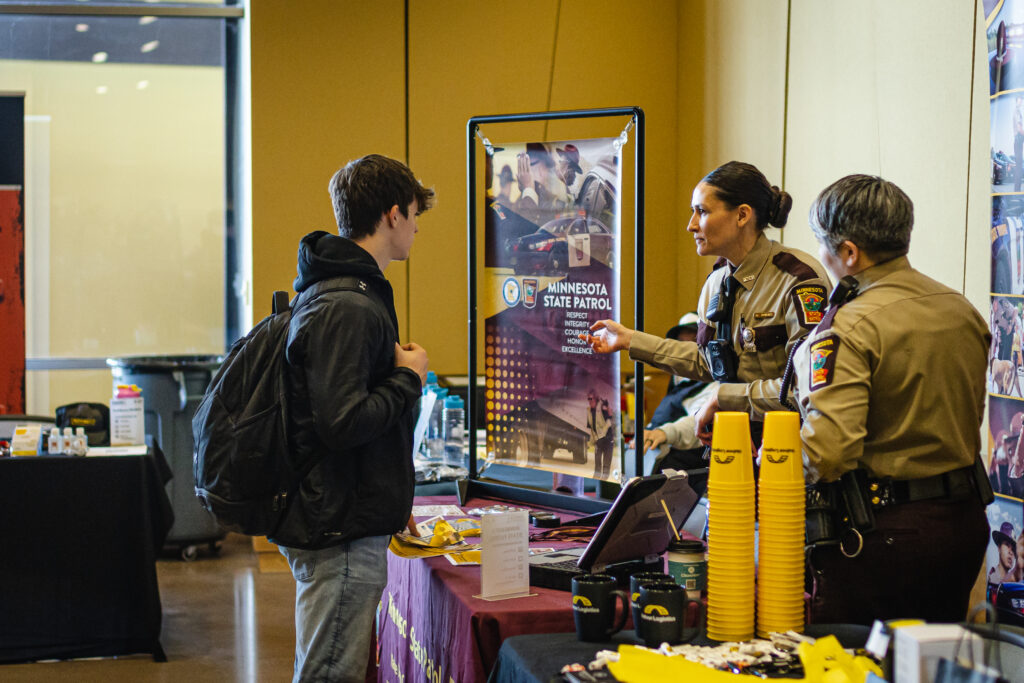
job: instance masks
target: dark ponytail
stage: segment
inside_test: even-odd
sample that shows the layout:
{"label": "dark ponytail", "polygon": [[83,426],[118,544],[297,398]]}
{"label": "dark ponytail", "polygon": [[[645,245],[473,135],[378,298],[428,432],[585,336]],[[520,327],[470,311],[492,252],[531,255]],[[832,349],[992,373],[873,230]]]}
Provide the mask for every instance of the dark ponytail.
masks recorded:
{"label": "dark ponytail", "polygon": [[786,224],[792,204],[792,198],[787,192],[770,184],[764,175],[754,166],[744,162],[731,161],[716,168],[701,180],[714,188],[718,197],[732,209],[744,203],[751,206],[755,213],[757,227],[762,230],[769,225],[781,228]]}

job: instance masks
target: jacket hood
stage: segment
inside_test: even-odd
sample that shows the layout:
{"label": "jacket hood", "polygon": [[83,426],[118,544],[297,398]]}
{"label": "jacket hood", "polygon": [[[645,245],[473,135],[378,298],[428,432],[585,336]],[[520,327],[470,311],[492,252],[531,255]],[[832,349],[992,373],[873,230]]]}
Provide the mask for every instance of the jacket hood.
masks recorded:
{"label": "jacket hood", "polygon": [[316,282],[328,278],[349,275],[385,279],[376,262],[368,252],[350,239],[322,231],[314,231],[301,239],[298,251],[297,272],[293,285],[296,292],[301,292]]}

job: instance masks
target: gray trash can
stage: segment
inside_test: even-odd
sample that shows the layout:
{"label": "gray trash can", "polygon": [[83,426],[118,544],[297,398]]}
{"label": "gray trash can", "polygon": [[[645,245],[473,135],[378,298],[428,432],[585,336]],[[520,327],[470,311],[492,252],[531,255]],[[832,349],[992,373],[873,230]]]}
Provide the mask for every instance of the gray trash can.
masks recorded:
{"label": "gray trash can", "polygon": [[165,541],[166,546],[178,548],[185,560],[196,559],[198,545],[206,544],[215,553],[225,534],[210,513],[203,508],[194,492],[192,419],[211,380],[223,361],[223,356],[184,356],[112,357],[107,360],[116,383],[137,385],[142,389],[146,435],[154,438],[166,457],[173,476],[166,486],[175,519]]}

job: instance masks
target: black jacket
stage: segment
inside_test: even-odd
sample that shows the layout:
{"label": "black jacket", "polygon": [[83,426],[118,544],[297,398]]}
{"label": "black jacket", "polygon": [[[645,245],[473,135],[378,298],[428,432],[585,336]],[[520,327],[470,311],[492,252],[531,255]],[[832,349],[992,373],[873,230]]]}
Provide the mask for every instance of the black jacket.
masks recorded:
{"label": "black jacket", "polygon": [[365,291],[323,292],[292,316],[287,349],[289,367],[292,458],[299,468],[312,457],[324,456],[302,483],[272,541],[283,546],[311,549],[326,547],[362,537],[391,534],[404,528],[411,511],[414,485],[412,454],[413,408],[422,391],[419,376],[409,368],[394,368],[394,346],[399,339],[392,288],[369,253],[348,239],[317,230],[300,242],[293,308],[333,285],[330,278],[351,275],[366,283]]}

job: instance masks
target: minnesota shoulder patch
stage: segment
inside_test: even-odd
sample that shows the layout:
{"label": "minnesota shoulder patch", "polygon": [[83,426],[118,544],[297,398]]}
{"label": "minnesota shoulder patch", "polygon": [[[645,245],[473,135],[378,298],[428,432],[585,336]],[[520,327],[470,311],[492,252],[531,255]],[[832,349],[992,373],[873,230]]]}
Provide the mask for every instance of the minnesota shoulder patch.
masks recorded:
{"label": "minnesota shoulder patch", "polygon": [[811,328],[820,323],[823,317],[827,301],[826,291],[823,285],[808,284],[795,286],[792,291],[792,296],[794,300],[794,306],[797,312],[800,325],[804,327]]}
{"label": "minnesota shoulder patch", "polygon": [[837,354],[840,343],[839,339],[834,333],[811,342],[810,349],[810,365],[809,388],[812,391],[825,387],[831,384],[834,378],[834,372]]}

